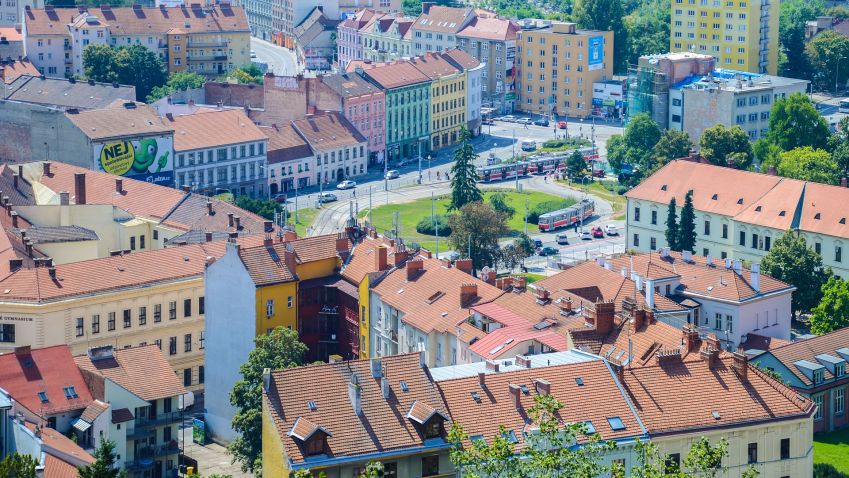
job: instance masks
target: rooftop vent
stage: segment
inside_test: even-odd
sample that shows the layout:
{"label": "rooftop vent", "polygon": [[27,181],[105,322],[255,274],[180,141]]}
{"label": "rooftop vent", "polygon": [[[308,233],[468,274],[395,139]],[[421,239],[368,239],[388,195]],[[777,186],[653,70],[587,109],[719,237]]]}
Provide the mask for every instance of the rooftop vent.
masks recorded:
{"label": "rooftop vent", "polygon": [[742,205],[743,203],[743,199],[742,197],[738,199],[737,203],[738,205]]}

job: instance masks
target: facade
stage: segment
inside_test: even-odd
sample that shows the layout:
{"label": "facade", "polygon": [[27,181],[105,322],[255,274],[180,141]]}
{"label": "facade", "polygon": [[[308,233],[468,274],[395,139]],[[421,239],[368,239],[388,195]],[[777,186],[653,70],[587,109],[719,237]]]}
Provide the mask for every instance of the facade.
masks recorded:
{"label": "facade", "polygon": [[180,187],[188,186],[193,190],[209,195],[217,194],[221,190],[227,190],[235,195],[248,195],[252,197],[267,197],[266,180],[268,140],[266,135],[252,122],[242,110],[209,110],[201,109],[193,114],[183,115],[167,114],[164,123],[174,130],[175,186]]}
{"label": "facade", "polygon": [[341,112],[348,120],[368,141],[368,164],[380,164],[384,162],[386,138],[385,131],[386,124],[385,113],[385,95],[383,91],[356,72],[350,73],[343,72],[333,75],[326,75],[321,78],[321,82],[335,92],[341,100]]}
{"label": "facade", "polygon": [[671,0],[670,51],[676,52],[685,51],[711,55],[717,59],[717,65],[723,68],[730,68],[755,73],[776,75],[778,66],[779,46],[778,34],[779,14],[779,3],[772,0],[764,0],[757,2],[715,0],[702,2],[697,5],[695,0]]}
{"label": "facade", "polygon": [[84,48],[90,44],[107,44],[114,47],[139,44],[158,54],[166,63],[168,72],[189,71],[204,75],[216,76],[250,63],[250,29],[244,8],[223,3],[213,7],[203,7],[199,4],[152,8],[133,7],[77,8],[58,8],[48,5],[41,9],[27,7],[24,14],[23,26],[26,54],[36,66],[48,76],[73,76],[82,74],[82,56]]}
{"label": "facade", "polygon": [[20,25],[23,21],[22,15],[26,7],[35,8],[44,8],[44,2],[40,0],[11,0],[0,5],[0,26],[13,26]]}
{"label": "facade", "polygon": [[460,137],[460,131],[466,125],[467,117],[467,78],[464,70],[445,58],[441,53],[430,53],[409,60],[412,65],[431,80],[430,111],[431,124],[429,150],[435,150],[458,143]]}
{"label": "facade", "polygon": [[363,9],[373,9],[382,13],[395,14],[403,11],[402,0],[339,0],[339,11],[342,16],[354,14]]}
{"label": "facade", "polygon": [[336,112],[328,112],[318,115],[309,115],[304,119],[293,121],[292,125],[298,133],[309,145],[315,155],[315,173],[316,183],[325,184],[342,181],[349,178],[355,178],[366,173],[369,161],[367,147],[369,142],[346,117]]}
{"label": "facade", "polygon": [[667,122],[669,129],[685,131],[694,139],[700,138],[704,130],[717,124],[723,124],[729,127],[739,125],[748,135],[750,140],[754,141],[765,136],[769,126],[769,117],[773,103],[794,93],[806,93],[809,81],[767,75],[753,74],[732,70],[716,69],[706,77],[693,76],[669,89],[669,117]]}
{"label": "facade", "polygon": [[517,66],[516,73],[517,109],[527,113],[545,115],[561,115],[577,117],[588,117],[592,112],[593,84],[613,77],[613,32],[578,30],[576,24],[544,20],[524,20],[517,35]]}
{"label": "facade", "polygon": [[[24,54],[24,49],[22,31],[21,25],[13,26],[4,26],[0,25],[0,59],[6,62],[10,59],[19,60]],[[4,18],[5,13],[0,10],[0,18]],[[0,5],[0,9],[4,8]]]}
{"label": "facade", "polygon": [[362,53],[362,59],[374,62],[385,62],[409,58],[413,55],[411,27],[416,19],[399,15],[391,15],[385,14],[374,18],[360,29],[360,34]]}
{"label": "facade", "polygon": [[[93,452],[105,440],[113,440],[120,465],[134,478],[146,476],[168,476],[176,473],[179,463],[178,435],[184,418],[184,407],[189,405],[186,390],[182,384],[189,377],[179,377],[174,374],[163,353],[154,345],[118,349],[109,345],[90,349],[84,354],[76,356],[74,361],[97,399],[74,424],[78,444]],[[200,374],[204,373],[201,365]]]}
{"label": "facade", "polygon": [[[628,201],[626,233],[627,247],[642,251],[666,247],[664,232],[668,204],[673,196],[680,205],[687,191],[692,189],[697,228],[696,251],[701,255],[760,263],[778,237],[790,229],[805,239],[809,246],[822,256],[823,264],[842,277],[849,277],[849,268],[843,254],[843,249],[849,240],[849,228],[844,224],[843,213],[836,205],[849,198],[849,188],[803,181],[709,165],[684,159],[673,161],[626,194]],[[739,188],[739,184],[746,184],[746,188]]]}
{"label": "facade", "polygon": [[442,53],[443,58],[465,71],[466,79],[466,95],[464,101],[466,105],[466,126],[472,136],[480,135],[482,123],[482,116],[481,111],[483,103],[485,80],[486,82],[486,64],[479,61],[474,57],[459,49],[449,49]]}
{"label": "facade", "polygon": [[483,106],[490,107],[503,114],[512,113],[515,105],[515,79],[516,41],[519,25],[514,21],[489,15],[483,16],[479,14],[467,26],[457,33],[457,47],[478,60],[482,64],[481,100]]}
{"label": "facade", "polygon": [[374,18],[380,15],[375,11],[371,9],[362,9],[357,11],[354,15],[343,20],[337,27],[337,61],[340,69],[344,70],[349,62],[351,61],[364,59],[362,39],[359,31]]}
{"label": "facade", "polygon": [[422,12],[411,27],[413,47],[413,54],[417,56],[430,52],[436,52],[457,47],[457,34],[471,22],[476,17],[476,9],[469,7],[460,8],[439,6],[432,2],[422,2]]}
{"label": "facade", "polygon": [[259,126],[268,139],[268,189],[270,197],[275,197],[279,194],[296,195],[299,189],[308,187],[313,184],[314,177],[310,168],[314,163],[314,154],[308,143],[295,130],[290,123],[285,125]]}
{"label": "facade", "polygon": [[849,350],[846,344],[849,339],[849,329],[843,328],[821,336],[806,339],[766,350],[762,350],[752,360],[758,367],[775,372],[794,390],[813,401],[818,406],[814,418],[813,432],[825,432],[849,426],[849,416],[846,412],[846,396],[849,391],[849,378],[846,373]]}
{"label": "facade", "polygon": [[252,36],[271,42],[273,29],[273,0],[245,0],[240,3],[244,8],[246,13]]}
{"label": "facade", "polygon": [[302,22],[296,25],[293,32],[296,49],[295,53],[299,61],[303,62],[306,68],[312,70],[329,70],[334,61],[336,47],[334,38],[337,34],[336,30],[339,20],[325,13],[322,6],[314,9],[306,16]]}

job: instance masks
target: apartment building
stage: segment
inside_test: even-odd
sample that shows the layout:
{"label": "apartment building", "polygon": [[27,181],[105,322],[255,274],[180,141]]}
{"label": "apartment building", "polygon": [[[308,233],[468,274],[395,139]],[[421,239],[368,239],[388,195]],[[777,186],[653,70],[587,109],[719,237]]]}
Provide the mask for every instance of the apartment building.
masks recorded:
{"label": "apartment building", "polygon": [[504,114],[513,113],[515,102],[515,81],[516,42],[519,26],[515,21],[494,16],[478,14],[468,25],[456,34],[457,47],[478,60],[483,65],[481,88],[482,104]]}
{"label": "apartment building", "polygon": [[431,130],[429,150],[435,150],[455,144],[459,141],[461,129],[466,126],[467,103],[467,78],[464,69],[457,66],[441,54],[431,52],[411,59],[409,63],[431,80],[430,110]]}
{"label": "apartment building", "polygon": [[206,195],[214,195],[225,189],[236,196],[243,195],[262,198],[267,197],[266,181],[268,137],[248,117],[243,110],[231,109],[200,109],[193,114],[181,115],[167,114],[163,123],[174,131],[174,169],[175,187],[187,187]]}
{"label": "apartment building", "polygon": [[83,74],[82,67],[83,50],[90,44],[105,44],[115,47],[139,44],[158,54],[166,64],[168,72],[191,71],[204,75],[217,76],[250,62],[250,29],[244,9],[227,3],[211,6],[196,4],[173,7],[144,8],[138,5],[132,7],[76,8],[57,8],[47,4],[43,9],[26,7],[23,22],[26,54],[40,70],[49,76],[78,76]]}
{"label": "apartment building", "polygon": [[303,119],[292,122],[293,127],[310,146],[315,155],[315,178],[316,183],[326,184],[360,176],[366,173],[368,165],[368,153],[367,149],[368,141],[346,117],[336,112],[327,112],[317,115],[309,115]]}
{"label": "apartment building", "polygon": [[849,277],[849,268],[843,254],[843,248],[849,240],[849,229],[845,224],[844,213],[837,205],[849,199],[849,189],[842,186],[834,186],[715,166],[691,160],[683,159],[672,161],[625,195],[628,200],[626,233],[627,247],[642,252],[665,247],[665,221],[669,201],[675,196],[677,204],[683,204],[686,193],[692,189],[694,207],[696,214],[696,249],[701,255],[760,263],[776,239],[789,230],[804,238],[810,247],[822,257],[823,263],[841,277]]}
{"label": "apartment building", "polygon": [[386,138],[385,99],[385,93],[379,88],[356,72],[350,73],[343,72],[333,75],[326,75],[321,77],[321,82],[336,93],[340,99],[342,115],[368,140],[368,164],[380,164],[384,162]]}
{"label": "apartment building", "polygon": [[701,137],[704,130],[717,124],[723,124],[729,127],[739,125],[748,135],[751,141],[755,141],[765,136],[768,130],[770,113],[774,102],[795,93],[806,93],[809,81],[766,75],[754,74],[734,70],[716,69],[705,76],[692,76],[669,88],[669,114],[667,122],[669,129],[687,132],[694,141]]}
{"label": "apartment building", "polygon": [[261,131],[268,137],[268,186],[269,196],[273,198],[280,194],[291,195],[301,188],[305,188],[313,184],[314,177],[310,168],[314,163],[314,154],[308,143],[296,131],[290,123],[283,125],[260,126]]}
{"label": "apartment building", "polygon": [[362,59],[377,62],[385,62],[413,57],[412,28],[415,18],[396,15],[384,14],[374,18],[360,29],[360,36],[362,47]]}
{"label": "apartment building", "polygon": [[592,113],[593,84],[613,77],[613,32],[605,31],[578,30],[576,24],[544,20],[523,20],[520,24],[521,29],[517,34],[517,64],[516,73],[517,109],[523,112],[542,115],[562,115],[578,117],[586,117]]}
{"label": "apartment building", "polygon": [[422,13],[416,19],[411,28],[414,55],[422,55],[427,52],[436,52],[456,47],[457,43],[457,34],[475,18],[477,10],[471,7],[457,8],[437,5],[433,2],[422,2]]}
{"label": "apartment building", "polygon": [[44,8],[44,0],[9,0],[3,2],[0,5],[0,27],[8,26],[13,27],[22,23],[23,21],[22,15],[26,7],[35,8]]}
{"label": "apartment building", "polygon": [[442,52],[442,57],[457,67],[464,70],[466,78],[466,93],[464,101],[466,105],[466,126],[472,136],[480,135],[482,123],[482,116],[481,111],[483,103],[484,91],[484,86],[486,79],[486,64],[479,61],[474,57],[459,49],[450,49]]}
{"label": "apartment building", "polygon": [[363,9],[373,9],[382,13],[395,14],[403,12],[402,0],[338,0],[340,16],[352,15]]}
{"label": "apartment building", "polygon": [[779,46],[778,28],[779,22],[779,2],[772,0],[743,1],[726,0],[671,0],[670,51],[676,52],[685,51],[711,55],[717,59],[717,65],[724,68],[732,68],[746,72],[776,75],[778,66]]}
{"label": "apartment building", "polygon": [[251,36],[271,42],[273,30],[273,10],[274,0],[241,0],[240,5],[244,8],[250,28]]}
{"label": "apartment building", "polygon": [[[190,374],[182,377],[175,375],[164,355],[155,345],[138,346],[120,349],[108,345],[89,349],[85,354],[76,355],[73,360],[95,396],[95,400],[74,424],[77,443],[93,453],[104,440],[111,440],[115,445],[118,465],[134,478],[174,475],[177,471],[181,449],[178,443],[178,436],[184,417],[184,408],[189,405],[190,395],[182,384],[191,378]],[[204,373],[202,365],[199,370],[201,383]]]}
{"label": "apartment building", "polygon": [[375,18],[381,16],[377,12],[371,9],[360,9],[337,25],[337,61],[340,69],[344,70],[350,61],[364,59],[362,39],[360,33],[361,29]]}

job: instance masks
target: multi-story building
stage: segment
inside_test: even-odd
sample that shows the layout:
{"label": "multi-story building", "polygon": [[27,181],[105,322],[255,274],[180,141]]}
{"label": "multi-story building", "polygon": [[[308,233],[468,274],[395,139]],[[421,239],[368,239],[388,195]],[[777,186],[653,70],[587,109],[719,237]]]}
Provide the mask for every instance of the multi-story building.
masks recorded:
{"label": "multi-story building", "polygon": [[22,76],[39,77],[40,73],[29,60],[21,58],[22,59],[8,59],[0,60],[0,86],[4,87],[4,94],[6,86]]}
{"label": "multi-story building", "polygon": [[411,28],[414,55],[421,55],[427,52],[435,52],[457,47],[457,34],[471,22],[476,17],[476,9],[469,7],[459,8],[442,6],[438,6],[433,2],[422,2],[422,13],[417,18]]}
{"label": "multi-story building", "polygon": [[586,117],[592,113],[593,84],[613,77],[613,32],[607,31],[579,30],[574,23],[543,20],[524,20],[520,23],[521,29],[517,34],[517,56],[516,81],[517,101],[516,108],[527,113],[559,115]]}
{"label": "multi-story building", "polygon": [[362,46],[362,59],[378,62],[384,62],[406,58],[410,58],[413,54],[412,49],[412,34],[411,27],[416,19],[399,15],[391,15],[385,14],[373,19],[361,28],[360,35]]}
{"label": "multi-story building", "polygon": [[[85,82],[68,79],[44,77],[39,76],[45,74],[43,67],[37,69],[38,75],[24,74],[11,80],[5,89],[4,99],[23,104],[19,109],[28,113],[34,111],[47,111],[51,109],[84,111],[105,108],[117,102],[134,102],[136,97],[135,87],[131,85],[121,85],[98,82],[91,80]],[[3,105],[3,118],[14,118],[12,106]],[[44,129],[44,121],[30,120],[29,124],[34,128]],[[34,63],[27,61],[27,72],[33,73],[30,68]],[[19,159],[28,162],[32,157]],[[40,110],[37,106],[45,107]]]}
{"label": "multi-story building", "polygon": [[349,64],[348,69],[362,75],[382,89],[385,93],[386,113],[386,161],[397,161],[401,158],[408,158],[421,156],[427,152],[430,144],[431,111],[430,88],[431,82],[429,78],[407,61],[384,64],[353,62]]}
{"label": "multi-story building", "polygon": [[665,247],[665,224],[668,205],[673,196],[680,205],[688,191],[693,191],[692,199],[696,213],[696,243],[694,249],[703,255],[760,263],[778,238],[789,229],[804,238],[812,249],[822,256],[823,264],[842,277],[849,277],[849,267],[843,256],[843,247],[849,244],[849,228],[845,224],[845,214],[839,205],[849,200],[849,188],[809,182],[711,165],[685,159],[672,161],[626,194],[628,200],[626,232],[627,248],[643,251]]}
{"label": "multi-story building", "polygon": [[272,40],[273,24],[273,0],[243,0],[239,3],[244,7],[246,13],[252,36],[268,41]]}
{"label": "multi-story building", "polygon": [[769,117],[774,102],[795,93],[806,93],[809,81],[729,70],[717,69],[705,76],[693,76],[669,88],[669,104],[668,129],[686,131],[696,144],[700,138],[704,130],[717,124],[723,124],[729,127],[739,125],[753,141],[765,136],[769,126]]}
{"label": "multi-story building", "polygon": [[270,197],[275,197],[279,194],[292,195],[292,192],[310,186],[314,177],[310,168],[314,163],[314,154],[308,143],[297,133],[292,125],[288,123],[283,125],[261,126],[259,127],[268,138],[268,189]]}
{"label": "multi-story building", "polygon": [[484,89],[486,78],[486,64],[479,61],[474,57],[458,49],[450,49],[442,52],[443,58],[465,71],[466,81],[466,96],[464,101],[466,105],[466,127],[474,137],[480,134],[482,123],[481,111],[483,103]]}
{"label": "multi-story building", "polygon": [[824,335],[810,338],[761,351],[752,361],[759,367],[777,373],[786,384],[804,396],[812,400],[817,406],[813,428],[813,432],[825,432],[849,426],[849,416],[846,412],[846,402],[849,391],[849,377],[847,373],[847,361],[849,361],[849,328],[843,328]]}
{"label": "multi-story building", "polygon": [[174,130],[174,177],[176,187],[190,186],[193,190],[211,195],[225,189],[235,195],[248,195],[252,197],[267,197],[266,180],[268,138],[247,116],[244,111],[234,109],[210,110],[200,109],[195,114],[177,115],[167,114],[164,123]]}
{"label": "multi-story building", "polygon": [[341,70],[345,69],[350,61],[364,59],[363,50],[362,38],[360,34],[361,29],[375,18],[381,16],[377,12],[371,9],[361,9],[351,16],[343,20],[337,27],[337,62]]}
{"label": "multi-story building", "polygon": [[711,55],[717,59],[718,66],[756,73],[777,74],[779,43],[778,37],[779,11],[779,3],[773,0],[763,0],[751,2],[736,0],[705,0],[697,3],[696,0],[671,0],[670,51],[676,52],[685,51]]}
{"label": "multi-story building", "polygon": [[412,65],[431,80],[430,110],[431,132],[429,149],[435,150],[458,143],[461,129],[466,126],[467,102],[467,80],[464,69],[447,60],[442,54],[430,52],[409,60]]}
{"label": "multi-story building", "polygon": [[355,72],[351,73],[343,72],[333,75],[326,75],[321,78],[321,82],[336,93],[340,100],[342,113],[349,121],[368,141],[368,164],[382,164],[384,160],[386,140],[385,95],[382,90]]}
{"label": "multi-story building", "polygon": [[338,0],[340,16],[344,16],[354,14],[362,9],[373,9],[381,13],[396,14],[403,11],[402,0]]}
{"label": "multi-story building", "polygon": [[12,59],[17,60],[24,55],[24,50],[22,30],[22,26],[18,25],[16,26],[0,26],[0,58],[7,62],[7,59]]}
{"label": "multi-story building", "polygon": [[23,21],[22,15],[26,7],[35,8],[43,8],[45,2],[42,0],[10,0],[2,2],[0,5],[0,26],[13,26],[20,25]]}
{"label": "multi-story building", "polygon": [[[119,349],[110,345],[90,348],[86,353],[76,356],[74,360],[94,395],[96,400],[74,425],[78,443],[92,452],[106,439],[114,443],[119,466],[135,478],[147,476],[168,476],[177,473],[181,448],[177,442],[184,416],[184,407],[190,405],[187,390],[181,383],[192,383],[191,369],[181,377],[175,375],[161,350],[153,344]],[[200,381],[203,382],[203,366],[199,366]]]}
{"label": "multi-story building", "polygon": [[292,122],[293,127],[310,146],[315,156],[315,168],[314,172],[317,183],[323,184],[357,177],[365,174],[368,167],[368,141],[346,117],[337,112],[326,112],[322,114],[310,115],[303,119]]}
{"label": "multi-story building", "polygon": [[82,67],[83,50],[90,44],[107,44],[114,47],[136,44],[142,45],[160,56],[166,64],[168,72],[189,71],[205,75],[220,75],[250,62],[250,30],[244,9],[224,2],[216,6],[186,5],[175,7],[144,8],[140,6],[121,8],[106,7],[102,8],[58,8],[48,5],[41,9],[27,7],[24,16],[24,32],[26,55],[47,75],[71,76],[83,74]]}
{"label": "multi-story building", "polygon": [[483,66],[481,89],[482,102],[484,106],[494,108],[497,112],[510,113],[514,110],[515,94],[514,84],[515,76],[514,64],[516,59],[516,40],[519,26],[515,21],[491,15],[484,15],[479,14],[468,25],[456,34],[458,48],[464,51],[480,61]]}

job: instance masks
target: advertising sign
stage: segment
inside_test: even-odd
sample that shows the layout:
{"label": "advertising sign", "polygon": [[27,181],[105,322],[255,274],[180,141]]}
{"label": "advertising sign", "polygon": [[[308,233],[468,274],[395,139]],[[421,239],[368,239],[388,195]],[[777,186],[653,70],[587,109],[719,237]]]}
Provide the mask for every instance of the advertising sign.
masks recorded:
{"label": "advertising sign", "polygon": [[192,424],[192,434],[193,442],[202,445],[206,444],[206,437],[205,422],[199,419],[194,418]]}
{"label": "advertising sign", "polygon": [[94,145],[94,161],[98,170],[117,175],[161,185],[173,186],[173,141],[171,137],[163,136],[132,140],[118,140]]}
{"label": "advertising sign", "polygon": [[590,37],[588,43],[588,70],[594,70],[601,69],[603,65],[604,37],[599,36]]}

